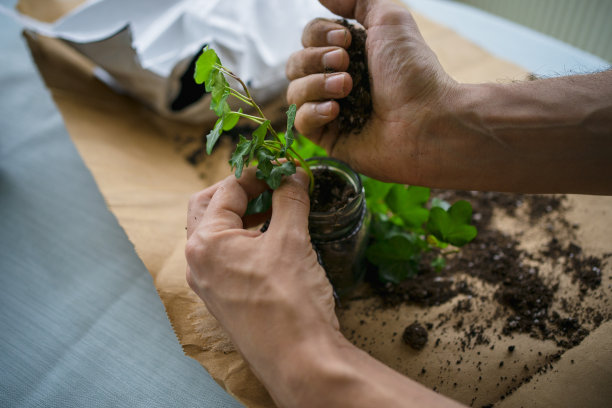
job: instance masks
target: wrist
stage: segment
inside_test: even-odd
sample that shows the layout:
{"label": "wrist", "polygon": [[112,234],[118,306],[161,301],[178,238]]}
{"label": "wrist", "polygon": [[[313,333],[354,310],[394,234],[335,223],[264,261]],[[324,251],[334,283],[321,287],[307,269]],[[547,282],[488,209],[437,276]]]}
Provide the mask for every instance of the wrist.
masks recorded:
{"label": "wrist", "polygon": [[[268,367],[274,366],[267,374],[259,377],[266,387],[275,401],[280,406],[305,407],[316,406],[318,402],[323,401],[322,396],[326,391],[333,390],[339,391],[342,383],[355,374],[346,356],[351,353],[354,346],[344,338],[340,332],[330,327],[326,327],[319,330],[312,330],[309,335],[297,342],[285,343],[277,352],[273,358],[267,361]],[[347,397],[343,393],[334,391],[333,395],[326,395],[325,398],[339,399]]]}

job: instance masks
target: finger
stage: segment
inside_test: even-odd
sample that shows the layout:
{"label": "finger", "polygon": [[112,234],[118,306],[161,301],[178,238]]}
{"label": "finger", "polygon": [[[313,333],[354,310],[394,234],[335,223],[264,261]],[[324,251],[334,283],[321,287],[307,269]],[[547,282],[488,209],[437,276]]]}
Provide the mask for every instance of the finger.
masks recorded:
{"label": "finger", "polygon": [[311,47],[294,53],[289,59],[286,66],[286,75],[289,80],[294,80],[312,74],[331,71],[339,72],[348,70],[349,60],[349,56],[346,50],[338,47]]}
{"label": "finger", "polygon": [[340,110],[338,102],[334,101],[327,101],[323,102],[309,102],[302,105],[297,112],[294,125],[300,133],[312,139],[319,133],[321,132],[322,128],[337,118]]}
{"label": "finger", "polygon": [[296,173],[290,177],[286,177],[280,187],[273,192],[272,215],[268,231],[271,235],[280,236],[296,231],[308,238],[308,217],[310,210],[310,203],[308,191],[309,179],[304,170],[299,167]]}
{"label": "finger", "polygon": [[351,42],[351,36],[350,32],[347,28],[336,22],[322,18],[318,18],[309,22],[304,29],[302,37],[302,43],[304,47],[313,47],[336,46],[344,48],[348,48]]}
{"label": "finger", "polygon": [[380,7],[385,7],[389,6],[394,7],[399,5],[395,1],[389,0],[320,0],[320,3],[335,14],[350,19],[356,19],[359,23],[363,24],[366,29],[370,27],[370,13]]}
{"label": "finger", "polygon": [[241,179],[236,179],[234,175],[229,176],[218,184],[203,213],[201,224],[213,231],[217,231],[229,229],[242,229],[244,225],[242,219],[246,211],[248,201],[256,197],[260,194],[268,189],[267,184],[263,181],[256,178],[256,168],[252,167],[246,169],[243,173]]}
{"label": "finger", "polygon": [[351,91],[353,84],[351,76],[345,72],[325,74],[315,74],[294,80],[289,85],[287,93],[287,98],[290,104],[295,104],[299,107],[306,102],[319,101],[323,101],[331,99],[340,99],[346,97]]}

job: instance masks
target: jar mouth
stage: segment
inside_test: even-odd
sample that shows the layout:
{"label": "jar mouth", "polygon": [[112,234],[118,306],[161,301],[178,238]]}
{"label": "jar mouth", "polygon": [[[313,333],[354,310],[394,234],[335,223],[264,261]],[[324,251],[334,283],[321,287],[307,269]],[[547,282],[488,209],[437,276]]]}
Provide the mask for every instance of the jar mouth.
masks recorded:
{"label": "jar mouth", "polygon": [[[328,157],[313,157],[306,160],[306,162],[316,163],[310,165],[311,170],[320,169],[325,169],[333,172],[338,175],[355,189],[355,197],[344,206],[341,209],[333,211],[333,213],[351,213],[357,208],[361,206],[363,187],[361,179],[357,173],[349,167],[349,165],[340,160]],[[327,218],[331,212],[325,212],[311,211],[309,217],[312,219]]]}

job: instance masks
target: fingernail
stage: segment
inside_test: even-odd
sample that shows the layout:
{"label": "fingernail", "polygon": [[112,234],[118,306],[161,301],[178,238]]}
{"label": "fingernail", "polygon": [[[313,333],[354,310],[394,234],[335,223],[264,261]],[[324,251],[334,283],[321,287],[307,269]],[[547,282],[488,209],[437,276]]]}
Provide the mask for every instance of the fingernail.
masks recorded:
{"label": "fingernail", "polygon": [[340,67],[343,61],[343,51],[339,49],[337,50],[331,51],[323,55],[323,64],[324,68],[336,68]]}
{"label": "fingernail", "polygon": [[330,116],[332,107],[332,102],[330,101],[326,101],[328,102],[319,103],[315,105],[315,109],[318,114],[324,116]]}
{"label": "fingernail", "polygon": [[325,89],[329,94],[338,95],[343,93],[344,83],[344,75],[341,74],[329,75],[325,80]]}
{"label": "fingernail", "polygon": [[332,45],[344,47],[346,43],[347,32],[343,29],[336,29],[338,30],[333,30],[328,32],[327,35],[327,40],[329,45]]}

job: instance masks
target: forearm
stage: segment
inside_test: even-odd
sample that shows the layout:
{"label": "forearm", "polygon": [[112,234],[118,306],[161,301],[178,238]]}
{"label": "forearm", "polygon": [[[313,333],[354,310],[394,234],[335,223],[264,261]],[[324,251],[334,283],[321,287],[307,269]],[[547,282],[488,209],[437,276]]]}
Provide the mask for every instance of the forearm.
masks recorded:
{"label": "forearm", "polygon": [[425,184],[438,187],[540,193],[581,193],[612,194],[612,71],[597,74],[547,79],[527,83],[462,85],[448,98],[447,108],[435,113],[420,136],[434,141],[422,155],[420,173],[428,176]]}
{"label": "forearm", "polygon": [[314,335],[300,345],[286,350],[271,363],[276,365],[274,378],[261,378],[279,407],[311,407],[315,406],[336,407],[451,407],[460,405],[430,390],[384,365],[350,343],[338,331],[331,335]]}

